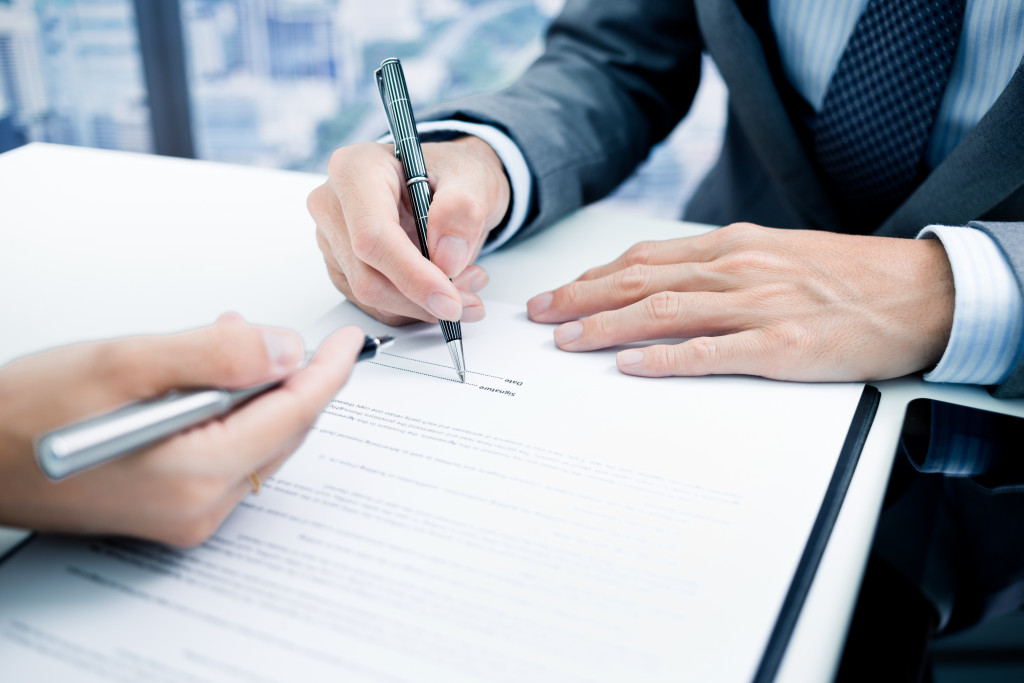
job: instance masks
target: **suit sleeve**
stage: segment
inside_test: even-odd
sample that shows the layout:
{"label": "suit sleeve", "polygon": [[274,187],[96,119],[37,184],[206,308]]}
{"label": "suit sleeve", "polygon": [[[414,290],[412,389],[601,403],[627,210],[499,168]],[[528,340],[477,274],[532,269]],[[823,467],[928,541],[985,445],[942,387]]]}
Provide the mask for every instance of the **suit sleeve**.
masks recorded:
{"label": "suit sleeve", "polygon": [[699,81],[702,46],[691,2],[658,0],[604,1],[568,0],[561,15],[549,26],[543,55],[511,86],[495,93],[458,100],[427,112],[421,119],[458,119],[498,126],[519,146],[531,171],[533,203],[518,237],[525,236],[585,204],[598,200],[616,187],[646,157],[651,147],[665,137],[688,111]]}

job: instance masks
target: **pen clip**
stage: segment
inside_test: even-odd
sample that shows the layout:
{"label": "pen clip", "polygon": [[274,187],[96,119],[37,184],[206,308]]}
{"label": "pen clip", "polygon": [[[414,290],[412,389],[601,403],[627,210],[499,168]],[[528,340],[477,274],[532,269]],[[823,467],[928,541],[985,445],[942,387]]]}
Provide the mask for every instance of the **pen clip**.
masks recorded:
{"label": "pen clip", "polygon": [[401,159],[400,151],[397,142],[397,132],[393,121],[391,104],[387,97],[383,79],[382,68],[378,68],[374,73],[380,96],[382,101],[392,138],[395,142],[394,147],[394,155],[397,159]]}

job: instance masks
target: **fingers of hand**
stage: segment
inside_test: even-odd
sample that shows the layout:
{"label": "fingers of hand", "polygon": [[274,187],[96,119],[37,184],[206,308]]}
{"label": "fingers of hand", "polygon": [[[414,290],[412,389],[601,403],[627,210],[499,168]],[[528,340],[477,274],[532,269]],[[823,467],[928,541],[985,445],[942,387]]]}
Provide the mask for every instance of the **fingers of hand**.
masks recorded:
{"label": "fingers of hand", "polygon": [[673,345],[657,345],[620,351],[616,357],[617,366],[625,374],[648,377],[685,376],[700,376],[718,374],[741,374],[766,375],[766,362],[770,357],[771,349],[762,331],[751,330],[718,337],[698,337]]}
{"label": "fingers of hand", "polygon": [[604,277],[632,266],[643,265],[665,265],[681,263],[708,263],[732,251],[749,246],[766,237],[773,230],[751,224],[740,223],[728,225],[699,235],[668,240],[638,242],[612,262],[590,269],[577,279],[582,280],[591,280]]}
{"label": "fingers of hand", "polygon": [[670,265],[629,265],[593,279],[579,279],[550,292],[538,295],[527,303],[528,314],[532,320],[539,322],[560,322],[574,319],[604,311],[619,309],[642,300],[659,292],[716,291],[721,289],[720,278],[704,268],[703,264],[682,263]]}
{"label": "fingers of hand", "polygon": [[[395,286],[379,273],[359,260],[352,251],[348,230],[341,204],[341,198],[336,192],[330,181],[310,193],[306,206],[316,222],[316,241],[323,255],[331,282],[350,300],[369,312],[380,310],[382,316],[391,315],[422,319],[428,319],[428,315],[399,292]],[[392,201],[388,199],[387,209],[383,210],[384,215],[393,214],[392,219],[397,215]],[[359,292],[351,285],[350,281],[359,284]],[[378,309],[377,304],[388,305],[387,309]],[[340,155],[343,150],[339,150],[334,156]]]}
{"label": "fingers of hand", "polygon": [[592,280],[605,277],[633,266],[661,265],[699,260],[694,258],[694,254],[690,246],[695,238],[682,238],[673,240],[640,242],[630,247],[627,251],[611,262],[591,269],[580,276],[577,280]]}
{"label": "fingers of hand", "polygon": [[[699,274],[684,285],[656,281],[632,287],[639,296],[649,287],[662,290],[638,302],[564,324],[555,331],[555,341],[562,349],[580,351],[657,338],[688,338],[681,345],[625,350],[619,361],[623,370],[635,374],[701,374],[731,372],[800,381],[861,381],[899,376],[934,365],[945,345],[952,308],[949,270],[939,247],[922,241],[767,229],[754,226],[729,226],[720,230],[730,248],[704,264],[690,264]],[[548,321],[580,311],[583,316],[603,299],[610,308],[623,302],[615,296],[629,288],[612,285],[638,266],[631,265],[588,280],[580,280],[530,302],[531,318],[542,319],[536,307],[548,303]],[[558,296],[569,302],[558,312]]]}
{"label": "fingers of hand", "polygon": [[466,292],[460,292],[462,297],[463,313],[461,319],[462,322],[470,323],[482,320],[485,316],[485,307],[480,297],[474,293]]}
{"label": "fingers of hand", "polygon": [[488,284],[489,279],[487,274],[479,265],[471,265],[452,280],[462,296],[463,312],[461,320],[465,322],[477,322],[485,317],[485,309],[482,299],[476,294]]}
{"label": "fingers of hand", "polygon": [[290,377],[280,388],[258,397],[231,415],[224,424],[232,430],[232,438],[238,440],[236,445],[249,445],[241,452],[259,452],[262,444],[279,444],[292,435],[303,433],[310,428],[324,406],[341,388],[348,378],[365,337],[358,328],[348,327],[335,332],[325,340],[307,366]]}
{"label": "fingers of hand", "polygon": [[750,224],[733,224],[696,236],[663,241],[639,242],[614,261],[587,271],[573,282],[558,289],[538,295],[528,302],[528,312],[532,320],[540,322],[560,322],[627,305],[660,291],[724,291],[741,285],[749,273],[738,273],[734,267],[736,259],[728,256],[740,255],[739,270],[747,270],[744,260],[760,254],[757,245],[772,240],[778,231]]}
{"label": "fingers of hand", "polygon": [[66,346],[22,357],[0,368],[0,440],[0,452],[14,452],[15,446],[8,439],[16,439],[26,454],[31,451],[33,440],[45,431],[106,409],[125,400],[124,392],[105,372],[118,355],[109,348],[112,342],[97,342]]}
{"label": "fingers of hand", "polygon": [[[360,213],[364,208],[346,206],[345,210],[351,243],[351,257],[346,253],[339,259],[356,298],[378,309],[396,311],[401,304],[401,298],[409,300],[426,310],[432,316],[447,320],[457,320],[461,314],[461,303],[456,289],[436,266],[424,258],[418,246],[413,244],[397,221],[382,224],[373,213]],[[381,286],[380,278],[374,275],[382,276],[385,283],[391,283],[402,297],[395,298],[391,287]]]}
{"label": "fingers of hand", "polygon": [[428,218],[428,243],[431,261],[449,277],[453,277],[463,272],[479,253],[486,235],[485,223],[486,209],[470,187],[466,187],[467,182],[457,186],[443,184],[435,194]]}
{"label": "fingers of hand", "polygon": [[304,347],[300,336],[293,331],[281,328],[263,328],[249,325],[236,314],[223,315],[213,326],[172,335],[129,338],[97,345],[94,365],[99,381],[113,392],[122,394],[122,399],[142,399],[160,395],[174,388],[210,386],[236,388],[282,378],[295,369],[304,357]]}
{"label": "fingers of hand", "polygon": [[478,293],[489,284],[489,277],[485,270],[479,265],[471,265],[458,275],[452,279],[453,284],[460,290],[467,292]]}
{"label": "fingers of hand", "polygon": [[293,415],[264,415],[261,424],[271,426],[262,432],[264,440],[250,438],[244,430],[254,428],[251,423],[241,427],[236,424],[237,413],[224,420],[215,420],[146,450],[104,465],[59,483],[59,506],[32,520],[32,528],[81,533],[112,533],[145,538],[182,547],[197,545],[211,536],[239,502],[253,490],[249,475],[255,471],[265,482],[306,438],[308,420],[295,420]]}
{"label": "fingers of hand", "polygon": [[379,274],[371,270],[367,270],[368,276],[376,279],[378,286],[391,288],[393,295],[389,300],[393,303],[394,310],[385,310],[379,309],[362,300],[353,293],[348,278],[342,270],[328,265],[328,274],[332,282],[345,297],[364,311],[375,318],[391,326],[400,326],[419,321],[434,322],[435,318],[400,294],[395,287]]}
{"label": "fingers of hand", "polygon": [[509,185],[499,158],[487,144],[478,138],[467,136],[453,142],[423,145],[434,193],[430,211],[428,229],[428,245],[433,262],[450,277],[455,277],[474,261],[491,229],[498,224],[506,212],[510,199]]}
{"label": "fingers of hand", "polygon": [[137,491],[148,491],[146,508],[151,511],[148,522],[129,532],[181,545],[193,545],[212,533],[234,505],[251,489],[247,478],[250,472],[257,471],[262,479],[269,477],[304,439],[324,406],[339,390],[348,377],[365,336],[359,329],[349,327],[332,334],[321,346],[308,366],[291,377],[279,388],[253,400],[222,420],[214,421],[190,431],[133,459],[127,458],[112,465],[132,468],[131,478]]}
{"label": "fingers of hand", "polygon": [[369,308],[391,314],[410,316],[406,302],[411,302],[433,316],[451,320],[461,315],[460,297],[442,272],[423,257],[418,245],[413,243],[400,221],[400,206],[404,200],[404,183],[401,168],[386,146],[369,143],[338,149],[331,158],[328,183],[310,193],[308,208],[318,227],[318,240],[329,268],[333,267],[344,273],[350,289],[345,295]]}
{"label": "fingers of hand", "polygon": [[169,502],[166,515],[158,516],[148,519],[123,515],[127,528],[115,529],[117,533],[141,537],[180,547],[191,547],[201,544],[214,534],[240,502],[255,491],[252,477],[254,473],[262,489],[266,482],[304,441],[306,434],[300,434],[282,444],[277,452],[269,455],[263,463],[243,473],[234,472],[204,486],[194,478],[181,479],[182,486],[190,488],[191,492]]}
{"label": "fingers of hand", "polygon": [[18,400],[1,400],[2,412],[16,428],[6,434],[10,448],[14,441],[29,454],[32,440],[48,429],[96,414],[128,401],[150,399],[177,388],[194,387],[242,387],[283,378],[297,367],[305,356],[301,338],[291,330],[250,326],[236,315],[225,315],[213,326],[174,335],[128,338],[90,344],[73,345],[28,358],[5,369],[0,378],[0,399],[8,394]]}
{"label": "fingers of hand", "polygon": [[720,334],[731,332],[735,321],[722,312],[726,307],[720,295],[710,293],[693,294],[670,292],[659,292],[638,302],[619,309],[598,313],[580,320],[567,322],[554,330],[554,339],[559,348],[570,351],[586,351],[639,341],[663,338],[684,338],[707,334]]}

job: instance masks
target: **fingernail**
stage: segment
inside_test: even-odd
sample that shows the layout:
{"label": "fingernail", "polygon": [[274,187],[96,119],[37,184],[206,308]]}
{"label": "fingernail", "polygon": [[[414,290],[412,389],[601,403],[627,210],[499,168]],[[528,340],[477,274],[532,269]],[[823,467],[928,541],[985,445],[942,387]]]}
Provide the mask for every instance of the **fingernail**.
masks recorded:
{"label": "fingernail", "polygon": [[553,294],[550,292],[537,295],[527,302],[528,314],[531,318],[541,315],[549,309],[553,299]]}
{"label": "fingernail", "polygon": [[304,346],[299,335],[292,331],[272,329],[266,329],[261,332],[267,354],[275,370],[289,370],[295,367],[304,357]]}
{"label": "fingernail", "polygon": [[554,339],[559,346],[569,343],[578,339],[581,335],[584,327],[580,321],[566,323],[558,327],[554,332]]}
{"label": "fingernail", "polygon": [[452,321],[459,320],[462,313],[462,308],[461,303],[441,293],[435,293],[430,296],[427,302],[427,308],[430,313],[441,320]]}
{"label": "fingernail", "polygon": [[489,281],[489,277],[484,271],[472,279],[470,283],[470,291],[474,293],[478,292],[488,285]]}
{"label": "fingernail", "polygon": [[468,306],[463,308],[461,320],[468,323],[481,321],[485,316],[485,309],[481,306]]}
{"label": "fingernail", "polygon": [[616,357],[617,363],[620,367],[635,365],[641,363],[644,357],[644,352],[640,349],[628,349],[619,352]]}
{"label": "fingernail", "polygon": [[452,271],[445,274],[452,278],[464,269],[469,255],[469,247],[467,241],[461,238],[452,236],[444,236],[438,241],[437,251],[441,253],[445,253],[444,262],[448,264]]}

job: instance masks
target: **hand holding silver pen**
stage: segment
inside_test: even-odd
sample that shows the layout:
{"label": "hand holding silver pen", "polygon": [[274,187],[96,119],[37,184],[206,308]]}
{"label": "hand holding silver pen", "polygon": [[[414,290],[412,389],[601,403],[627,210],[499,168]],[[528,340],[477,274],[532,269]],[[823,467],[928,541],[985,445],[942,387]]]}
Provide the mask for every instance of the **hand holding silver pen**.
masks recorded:
{"label": "hand holding silver pen", "polygon": [[[241,389],[208,388],[181,392],[174,391],[160,398],[128,404],[106,413],[50,431],[36,441],[36,455],[43,470],[51,479],[58,480],[87,468],[127,454],[217,417],[223,416],[244,403],[281,385],[284,380],[276,380]],[[392,337],[371,337],[367,336],[356,360],[373,359],[378,351],[394,342]]]}
{"label": "hand holding silver pen", "polygon": [[[197,544],[212,534],[234,507],[280,467],[305,437],[322,410],[344,385],[367,338],[354,326],[333,332],[319,347],[312,360],[304,365],[301,339],[294,331],[250,325],[237,316],[227,315],[215,325],[176,334],[134,337],[71,345],[25,356],[0,368],[0,525],[31,530],[133,536],[181,546]],[[126,457],[120,457],[56,482],[44,475],[34,452],[35,439],[48,430],[98,412],[187,387],[242,387],[282,379],[281,389],[268,391],[225,415],[158,441]]]}

